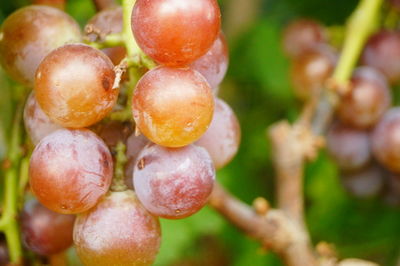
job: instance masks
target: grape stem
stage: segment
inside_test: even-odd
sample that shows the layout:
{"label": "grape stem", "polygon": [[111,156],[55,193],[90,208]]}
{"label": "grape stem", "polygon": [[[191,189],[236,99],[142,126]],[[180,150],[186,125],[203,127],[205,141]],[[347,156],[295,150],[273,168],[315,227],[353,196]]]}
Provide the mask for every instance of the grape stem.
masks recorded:
{"label": "grape stem", "polygon": [[320,135],[324,133],[331,120],[338,98],[336,94],[340,88],[347,87],[351,75],[367,39],[374,29],[378,19],[382,0],[361,0],[356,9],[351,16],[347,24],[343,51],[333,75],[328,85],[331,90],[325,90],[305,105],[302,114],[296,122],[292,125],[285,121],[278,122],[270,128],[268,136],[271,139],[274,157],[274,165],[276,170],[278,209],[271,209],[265,214],[260,214],[253,208],[241,202],[222,188],[219,184],[215,185],[209,204],[230,222],[243,231],[260,242],[264,247],[269,248],[280,256],[288,266],[317,265],[377,265],[371,262],[354,259],[338,261],[333,251],[324,244],[318,244],[315,250],[312,246],[307,228],[304,219],[303,178],[304,164],[318,155],[318,149],[322,146],[323,142]]}
{"label": "grape stem", "polygon": [[125,181],[124,168],[127,161],[126,152],[126,146],[122,141],[118,142],[115,148],[115,154],[116,152],[115,159],[114,173],[113,182],[111,188],[112,191],[123,191],[127,190],[127,186],[125,185]]}
{"label": "grape stem", "polygon": [[5,234],[8,246],[11,263],[20,263],[22,256],[22,250],[19,231],[19,228],[17,220],[19,196],[19,178],[18,171],[22,155],[21,146],[22,133],[21,124],[24,100],[21,100],[18,105],[14,119],[8,156],[7,159],[11,163],[5,171],[4,207],[2,215],[0,219],[0,230]]}

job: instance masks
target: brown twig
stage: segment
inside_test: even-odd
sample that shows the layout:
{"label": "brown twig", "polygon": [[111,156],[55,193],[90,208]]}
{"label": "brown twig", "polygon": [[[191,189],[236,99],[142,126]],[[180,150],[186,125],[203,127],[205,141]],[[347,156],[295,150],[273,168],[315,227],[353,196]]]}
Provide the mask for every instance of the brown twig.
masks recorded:
{"label": "brown twig", "polygon": [[316,258],[308,244],[308,236],[298,229],[298,225],[291,220],[283,211],[271,209],[264,215],[257,214],[255,210],[242,202],[230,194],[220,185],[216,183],[212,194],[210,200],[209,204],[228,220],[249,236],[259,241],[264,247],[272,250],[281,256],[287,265],[302,266],[306,265],[311,266],[316,265]]}

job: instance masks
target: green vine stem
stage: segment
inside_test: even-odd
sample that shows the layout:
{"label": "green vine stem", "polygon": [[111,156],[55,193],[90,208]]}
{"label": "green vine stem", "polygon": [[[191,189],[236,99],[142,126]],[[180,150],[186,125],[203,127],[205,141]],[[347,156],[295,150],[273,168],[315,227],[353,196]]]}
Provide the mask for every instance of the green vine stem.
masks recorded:
{"label": "green vine stem", "polygon": [[339,87],[346,86],[364,46],[368,38],[375,28],[379,19],[380,10],[383,0],[361,0],[355,11],[350,17],[347,24],[345,40],[339,62],[333,75],[333,82]]}
{"label": "green vine stem", "polygon": [[22,129],[21,124],[24,100],[20,100],[15,115],[11,134],[11,138],[8,155],[8,159],[10,163],[9,167],[5,170],[4,181],[5,190],[3,212],[0,221],[0,230],[4,232],[7,241],[9,252],[11,263],[20,263],[22,256],[22,250],[20,238],[18,222],[17,221],[19,197],[19,170],[22,153],[21,149]]}
{"label": "green vine stem", "polygon": [[316,103],[317,105],[313,116],[312,129],[315,135],[319,135],[323,134],[331,121],[336,106],[339,100],[337,92],[345,91],[349,89],[348,84],[351,76],[366,42],[368,38],[374,30],[378,22],[383,0],[361,0],[356,9],[352,14],[347,22],[344,42],[341,55],[332,77],[328,83],[327,87],[334,90],[323,90],[322,95],[318,98]]}

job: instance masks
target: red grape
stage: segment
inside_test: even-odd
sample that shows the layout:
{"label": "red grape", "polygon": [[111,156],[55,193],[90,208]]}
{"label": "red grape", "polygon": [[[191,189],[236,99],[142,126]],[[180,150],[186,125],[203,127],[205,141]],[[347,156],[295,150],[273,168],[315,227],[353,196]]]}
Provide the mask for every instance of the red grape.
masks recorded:
{"label": "red grape", "polygon": [[58,9],[46,6],[33,5],[22,8],[10,15],[4,22],[2,26],[0,42],[0,61],[2,65],[11,77],[26,86],[33,87],[35,71],[42,60],[46,55],[54,49],[69,42],[77,42],[81,39],[79,26],[70,16]]}
{"label": "red grape", "polygon": [[207,130],[212,118],[214,105],[214,101],[211,89],[205,79],[199,73],[188,68],[179,68],[159,67],[149,71],[141,78],[136,87],[133,98],[133,116],[137,125],[140,130],[149,140],[160,145],[171,147],[178,147],[190,144],[200,138],[203,133]]}
{"label": "red grape", "polygon": [[87,266],[103,266],[116,265],[120,266],[129,265],[151,265],[154,261],[160,246],[161,231],[158,219],[145,210],[138,200],[133,192],[128,190],[123,192],[111,192],[94,208],[86,213],[78,215],[74,228],[74,241],[78,255],[82,262]]}
{"label": "red grape", "polygon": [[59,48],[50,53],[42,62],[39,66],[36,74],[35,85],[36,97],[43,110],[52,120],[65,127],[78,128],[89,126],[99,121],[107,115],[112,109],[117,99],[119,90],[113,87],[115,76],[112,63],[108,57],[103,53],[89,46],[81,44],[70,44]]}
{"label": "red grape", "polygon": [[283,34],[283,46],[285,53],[289,56],[294,57],[301,56],[305,52],[318,44],[323,43],[327,41],[327,37],[324,28],[317,22],[313,20],[309,19],[297,19],[290,23],[286,28]]}
{"label": "red grape", "polygon": [[320,45],[303,53],[294,59],[291,71],[291,76],[294,89],[297,96],[303,99],[307,99],[319,91],[324,86],[324,82],[330,77],[334,68],[336,60],[336,53],[328,46],[324,45]]}
{"label": "red grape", "polygon": [[327,136],[327,147],[330,154],[336,162],[341,169],[347,171],[352,171],[360,169],[366,165],[371,160],[370,141],[368,132],[349,127],[342,124],[336,123],[329,130]]}
{"label": "red grape", "polygon": [[386,80],[384,76],[372,68],[368,67],[361,67],[355,71],[352,80],[352,87],[351,91],[342,97],[338,110],[338,114],[341,120],[342,121],[352,126],[362,128],[369,128],[374,126],[387,109],[389,109],[391,102],[391,93]]}
{"label": "red grape", "polygon": [[236,154],[240,143],[241,132],[239,123],[232,109],[223,100],[216,98],[215,103],[214,116],[209,128],[206,132],[195,144],[204,147],[210,155],[216,168],[217,169],[221,168],[227,164]]}
{"label": "red grape", "polygon": [[226,41],[223,33],[220,33],[218,38],[217,38],[209,51],[204,55],[195,61],[190,65],[191,68],[201,73],[206,79],[210,85],[212,89],[216,90],[218,85],[222,82],[227,70],[229,57],[228,56],[228,49]]}
{"label": "red grape", "polygon": [[132,189],[133,189],[133,181],[132,179],[134,167],[137,161],[137,158],[142,149],[148,144],[151,142],[148,139],[142,135],[137,136],[133,133],[128,139],[126,145],[127,146],[126,155],[128,160],[125,167],[125,178],[126,176],[125,182],[128,187]]}
{"label": "red grape", "polygon": [[191,145],[180,148],[166,148],[153,144],[148,144],[139,155],[134,171],[134,184],[135,190],[139,199],[147,210],[153,214],[164,218],[177,219],[189,216],[197,212],[206,204],[213,187],[215,176],[215,171],[211,159],[206,150],[201,147]]}
{"label": "red grape", "polygon": [[384,182],[384,173],[382,169],[378,166],[374,164],[366,167],[362,169],[355,172],[347,173],[342,174],[342,182],[347,191],[352,195],[359,198],[370,198],[379,195],[383,188]]}
{"label": "red grape", "polygon": [[85,129],[75,130],[61,129],[43,138],[36,147],[31,157],[29,173],[30,177],[30,185],[32,190],[42,204],[48,208],[54,211],[67,214],[84,212],[93,207],[102,196],[107,192],[110,185],[113,173],[113,166],[111,154],[103,141],[91,131]]}
{"label": "red grape", "polygon": [[50,210],[41,205],[40,203],[35,200],[31,200],[25,203],[24,209],[21,215],[21,230],[23,239],[26,246],[31,250],[41,255],[50,255],[58,253],[66,249],[72,245],[73,226],[76,216],[57,213]]}
{"label": "red grape", "polygon": [[371,37],[365,47],[362,57],[362,62],[367,65],[371,66],[378,69],[387,77],[390,82],[394,82],[400,80],[400,33],[397,31],[392,31],[382,30]]}
{"label": "red grape", "polygon": [[220,30],[220,11],[216,0],[137,0],[132,13],[132,30],[138,44],[144,52],[156,61],[162,64],[172,66],[183,66],[192,62],[206,53],[211,47],[217,37]]}
{"label": "red grape", "polygon": [[397,173],[400,173],[400,107],[391,108],[391,109],[385,113],[374,129],[372,135],[372,147],[373,153],[379,162],[387,168]]}
{"label": "red grape", "polygon": [[[105,9],[97,13],[94,17],[89,20],[88,25],[90,25],[102,34],[106,35],[115,33],[119,33],[122,31],[123,25],[122,7],[115,7],[111,8]],[[102,49],[102,51],[110,58],[114,65],[118,65],[122,59],[126,56],[126,51],[125,47],[121,46],[113,47]],[[88,38],[92,41],[96,41],[97,36],[93,33],[89,33]]]}
{"label": "red grape", "polygon": [[34,91],[29,96],[25,105],[24,112],[24,120],[25,128],[33,144],[35,145],[44,137],[59,129],[63,128],[55,123],[51,121],[49,117],[45,114],[37,102]]}

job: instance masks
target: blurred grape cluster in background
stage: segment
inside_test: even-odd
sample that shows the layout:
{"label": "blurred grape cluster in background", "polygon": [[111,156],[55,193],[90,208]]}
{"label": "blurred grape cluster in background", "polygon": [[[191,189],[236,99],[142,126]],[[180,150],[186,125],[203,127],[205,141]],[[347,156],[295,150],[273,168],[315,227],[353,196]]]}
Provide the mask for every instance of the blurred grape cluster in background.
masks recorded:
{"label": "blurred grape cluster in background", "polygon": [[[302,104],[294,96],[289,77],[290,63],[281,50],[281,33],[286,24],[293,19],[300,17],[312,18],[327,26],[329,31],[334,34],[341,31],[336,25],[343,25],[357,4],[356,0],[220,0],[223,19],[223,26],[230,48],[230,63],[228,73],[220,89],[220,97],[230,104],[238,116],[242,130],[242,140],[238,155],[230,164],[218,172],[217,177],[222,184],[236,196],[248,203],[258,196],[263,196],[274,202],[274,173],[271,162],[271,149],[266,136],[266,128],[273,123],[284,118],[291,120],[296,118]],[[358,199],[350,195],[342,184],[337,166],[323,150],[317,160],[307,166],[305,185],[307,222],[314,244],[322,240],[335,244],[340,257],[351,257],[364,258],[377,261],[382,265],[400,265],[400,187],[389,204],[381,198]],[[237,266],[280,265],[279,259],[240,232],[207,206],[201,212],[187,219],[173,221],[169,220],[162,220],[163,242],[155,265],[233,265]],[[3,159],[8,144],[5,140],[10,133],[11,120],[15,107],[11,98],[10,88],[19,88],[0,70],[0,159]],[[91,0],[68,0],[66,11],[83,26],[96,12]],[[29,4],[28,0],[2,0],[0,4],[0,23],[14,10],[24,5]],[[398,93],[394,92],[396,103],[399,103]]]}

